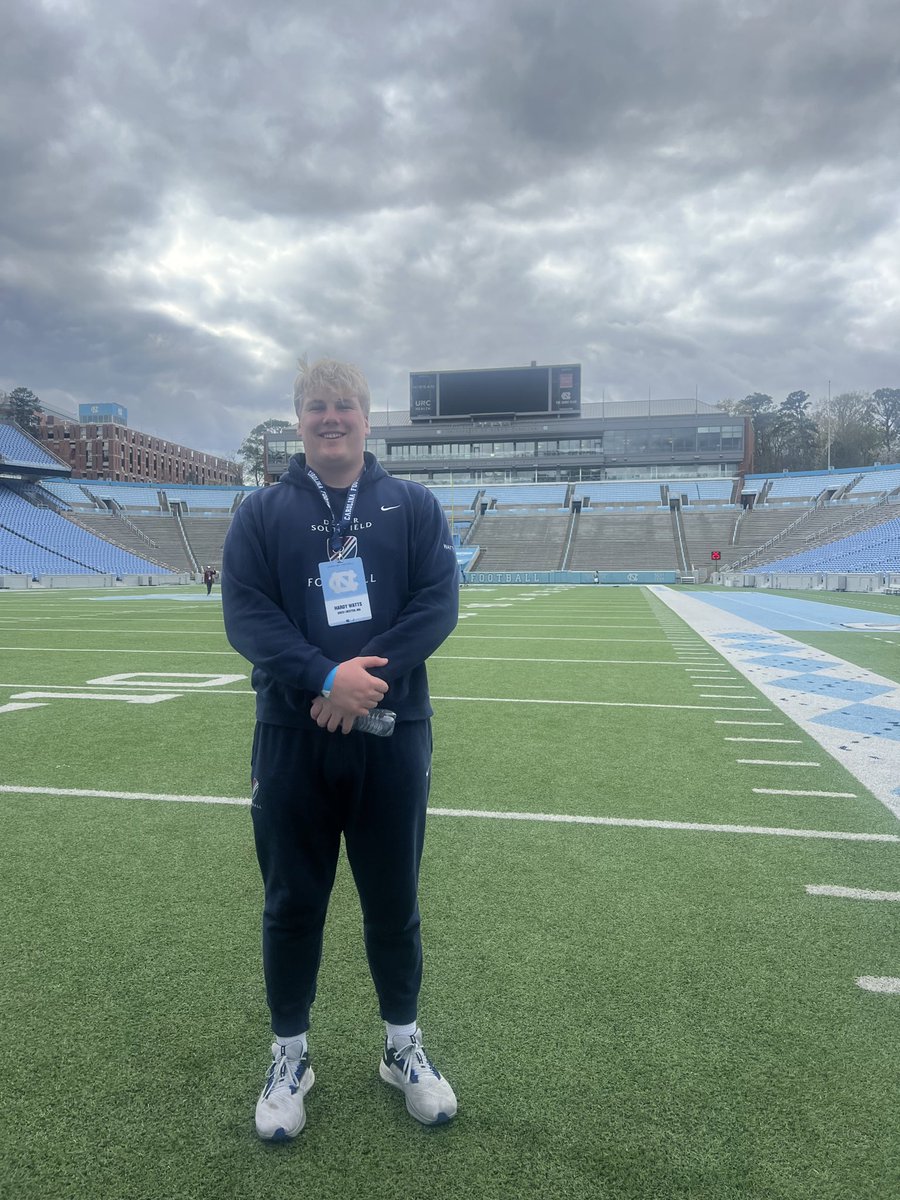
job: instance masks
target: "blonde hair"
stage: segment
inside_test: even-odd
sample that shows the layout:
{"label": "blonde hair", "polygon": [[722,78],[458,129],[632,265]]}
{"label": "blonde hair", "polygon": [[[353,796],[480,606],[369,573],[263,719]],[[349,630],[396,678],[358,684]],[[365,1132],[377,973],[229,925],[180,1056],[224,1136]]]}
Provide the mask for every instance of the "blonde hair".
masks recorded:
{"label": "blonde hair", "polygon": [[313,393],[325,392],[345,397],[356,397],[364,414],[368,419],[370,408],[370,395],[367,382],[361,371],[354,365],[330,359],[321,359],[310,365],[305,354],[299,361],[299,371],[294,382],[294,403],[296,414],[300,416],[305,399]]}

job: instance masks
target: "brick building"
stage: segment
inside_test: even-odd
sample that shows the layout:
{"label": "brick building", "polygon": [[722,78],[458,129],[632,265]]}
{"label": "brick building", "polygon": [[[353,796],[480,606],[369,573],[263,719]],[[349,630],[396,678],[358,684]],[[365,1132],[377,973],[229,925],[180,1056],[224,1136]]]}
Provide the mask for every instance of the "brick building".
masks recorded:
{"label": "brick building", "polygon": [[45,411],[40,416],[39,439],[46,448],[70,467],[73,477],[124,482],[143,482],[206,485],[240,485],[242,481],[241,469],[237,463],[173,443],[130,428],[119,419],[108,419],[119,414],[102,412],[94,422],[81,419],[90,414],[80,411],[79,419]]}

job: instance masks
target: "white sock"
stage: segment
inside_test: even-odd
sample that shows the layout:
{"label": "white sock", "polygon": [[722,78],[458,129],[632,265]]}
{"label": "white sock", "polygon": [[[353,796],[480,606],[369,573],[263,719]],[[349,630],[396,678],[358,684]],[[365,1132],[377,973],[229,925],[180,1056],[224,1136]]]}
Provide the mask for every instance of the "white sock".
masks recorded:
{"label": "white sock", "polygon": [[276,1036],[275,1040],[278,1045],[286,1048],[286,1057],[293,1061],[299,1061],[307,1051],[307,1033],[305,1032],[300,1034],[289,1037]]}
{"label": "white sock", "polygon": [[396,1049],[407,1042],[413,1037],[418,1027],[415,1021],[410,1024],[392,1024],[385,1021],[386,1031],[386,1037]]}

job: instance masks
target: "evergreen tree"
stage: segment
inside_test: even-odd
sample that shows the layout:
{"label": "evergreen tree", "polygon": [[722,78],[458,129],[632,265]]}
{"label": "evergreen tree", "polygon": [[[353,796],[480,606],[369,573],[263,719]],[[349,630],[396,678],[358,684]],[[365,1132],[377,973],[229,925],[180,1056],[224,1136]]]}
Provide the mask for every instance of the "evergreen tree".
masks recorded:
{"label": "evergreen tree", "polygon": [[779,407],[773,430],[776,470],[813,470],[817,464],[819,444],[819,431],[816,422],[810,414],[810,396],[804,391],[794,391],[788,395]]}
{"label": "evergreen tree", "polygon": [[40,422],[41,404],[39,399],[30,389],[23,387],[17,387],[10,393],[0,396],[0,419],[14,423],[22,430],[34,436],[38,435],[40,428]]}
{"label": "evergreen tree", "polygon": [[773,435],[778,415],[773,398],[767,394],[756,392],[748,395],[741,400],[724,402],[723,406],[727,412],[733,415],[746,415],[750,417],[754,440],[753,469],[759,472],[765,472],[775,469]]}
{"label": "evergreen tree", "polygon": [[887,461],[893,461],[895,449],[900,443],[900,388],[879,388],[871,394],[871,411],[879,436],[879,449]]}
{"label": "evergreen tree", "polygon": [[278,433],[287,430],[293,430],[297,427],[292,422],[276,419],[269,419],[254,427],[239,447],[238,453],[242,459],[247,477],[253,476],[253,481],[258,487],[264,476],[265,463],[264,461],[265,433]]}

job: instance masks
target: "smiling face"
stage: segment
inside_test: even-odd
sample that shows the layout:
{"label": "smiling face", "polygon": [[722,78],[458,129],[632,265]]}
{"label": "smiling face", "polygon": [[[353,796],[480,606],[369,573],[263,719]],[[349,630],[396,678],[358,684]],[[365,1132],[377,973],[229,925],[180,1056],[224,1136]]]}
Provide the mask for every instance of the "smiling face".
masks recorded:
{"label": "smiling face", "polygon": [[369,422],[357,397],[324,390],[314,391],[304,399],[299,416],[298,431],[303,441],[307,464],[329,487],[348,487],[364,468],[363,454],[365,438],[369,431]]}

